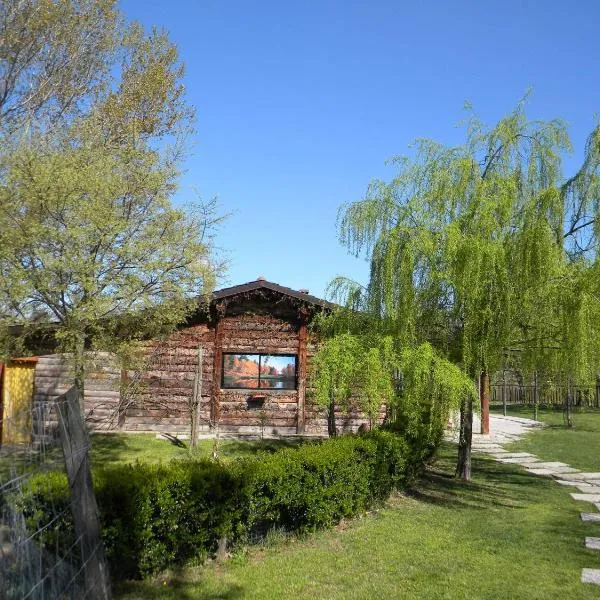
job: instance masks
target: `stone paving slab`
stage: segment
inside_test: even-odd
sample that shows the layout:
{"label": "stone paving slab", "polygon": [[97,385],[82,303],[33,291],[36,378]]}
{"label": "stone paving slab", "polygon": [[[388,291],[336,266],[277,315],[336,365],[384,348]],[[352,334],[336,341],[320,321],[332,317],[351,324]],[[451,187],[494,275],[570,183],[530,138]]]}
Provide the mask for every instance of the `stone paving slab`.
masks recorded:
{"label": "stone paving slab", "polygon": [[514,458],[510,457],[508,458],[496,458],[497,461],[508,464],[529,465],[538,464],[540,463],[539,459],[535,457],[524,457]]}
{"label": "stone paving slab", "polygon": [[587,522],[599,522],[600,524],[600,513],[582,513],[580,514],[582,521]]}
{"label": "stone paving slab", "polygon": [[561,479],[555,479],[555,483],[565,486],[574,487],[578,487],[576,486],[582,482],[576,481],[572,481]]}
{"label": "stone paving slab", "polygon": [[588,583],[593,584],[600,585],[600,569],[582,569],[581,583]]}
{"label": "stone paving slab", "polygon": [[600,494],[600,486],[598,485],[594,485],[582,483],[577,483],[576,486],[579,491],[583,493],[590,494]]}
{"label": "stone paving slab", "polygon": [[530,474],[534,475],[550,477],[554,477],[560,474],[553,470],[549,469],[543,469],[527,468],[527,472]]}
{"label": "stone paving slab", "polygon": [[558,469],[565,467],[571,468],[568,464],[561,462],[539,462],[536,466],[536,468],[553,469],[553,470]]}
{"label": "stone paving slab", "polygon": [[487,438],[487,437],[481,435],[478,437],[473,437],[473,444],[475,444],[483,446],[494,446],[498,445],[498,440],[496,439]]}
{"label": "stone paving slab", "polygon": [[501,452],[508,452],[508,450],[506,450],[497,442],[489,442],[482,443],[475,440],[473,440],[472,444],[473,448],[483,448],[487,450],[488,448],[491,450],[497,448],[499,448]]}
{"label": "stone paving slab", "polygon": [[571,497],[575,500],[580,501],[586,501],[594,503],[600,502],[600,494],[575,493],[570,493]]}
{"label": "stone paving slab", "polygon": [[499,441],[495,440],[494,441],[490,440],[473,439],[472,442],[473,446],[486,447],[500,447]]}
{"label": "stone paving slab", "polygon": [[585,541],[586,548],[596,550],[600,550],[600,538],[598,537],[587,537],[586,536]]}
{"label": "stone paving slab", "polygon": [[600,473],[590,472],[579,472],[575,475],[566,475],[560,479],[567,480],[592,480],[596,479],[600,480]]}
{"label": "stone paving slab", "polygon": [[558,467],[556,468],[527,468],[528,472],[533,474],[545,476],[556,477],[561,476],[564,474],[576,473],[578,470],[570,467]]}
{"label": "stone paving slab", "polygon": [[519,458],[536,458],[536,460],[540,460],[534,455],[529,453],[499,453],[498,455],[494,454],[491,455],[498,459]]}

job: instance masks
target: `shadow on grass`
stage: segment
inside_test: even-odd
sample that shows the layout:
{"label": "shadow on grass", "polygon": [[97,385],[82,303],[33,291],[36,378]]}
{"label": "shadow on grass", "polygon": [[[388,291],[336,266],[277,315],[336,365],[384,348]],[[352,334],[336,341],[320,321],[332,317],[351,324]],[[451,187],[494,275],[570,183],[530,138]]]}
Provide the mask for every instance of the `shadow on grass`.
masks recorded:
{"label": "shadow on grass", "polygon": [[170,572],[163,577],[157,576],[156,578],[139,581],[132,581],[118,582],[114,584],[115,598],[123,598],[124,600],[147,599],[151,600],[156,599],[166,600],[171,598],[179,600],[237,600],[245,597],[244,588],[237,584],[222,584],[223,590],[219,592],[199,590],[201,582],[198,575],[189,576],[193,572],[189,569],[182,568]]}
{"label": "shadow on grass", "polygon": [[130,446],[126,443],[126,438],[121,434],[104,433],[93,435],[91,439],[92,443],[92,462],[101,461],[121,461],[125,453],[129,454],[131,450]]}
{"label": "shadow on grass", "polygon": [[504,465],[497,463],[491,459],[472,457],[473,480],[468,482],[454,477],[455,455],[451,457],[451,449],[447,446],[442,448],[441,455],[433,467],[427,470],[417,484],[407,492],[409,496],[426,503],[457,509],[467,509],[486,510],[491,507],[518,508],[526,506],[535,500],[543,488],[548,485],[547,481],[519,471],[514,465]]}
{"label": "shadow on grass", "polygon": [[294,439],[267,439],[250,441],[238,440],[222,440],[220,453],[224,456],[236,457],[247,456],[252,456],[262,452],[273,453],[284,448],[297,448],[300,444],[302,440]]}

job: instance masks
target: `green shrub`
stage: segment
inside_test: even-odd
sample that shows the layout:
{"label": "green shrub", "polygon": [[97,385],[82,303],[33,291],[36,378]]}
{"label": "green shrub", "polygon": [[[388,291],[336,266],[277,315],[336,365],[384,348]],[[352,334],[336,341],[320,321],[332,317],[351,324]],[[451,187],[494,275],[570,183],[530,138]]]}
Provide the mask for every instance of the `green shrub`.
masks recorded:
{"label": "green shrub", "polygon": [[329,526],[344,518],[367,508],[375,500],[371,488],[372,476],[377,460],[377,446],[372,440],[347,436],[316,444],[307,444],[297,449],[287,449],[254,462],[246,461],[240,464],[246,472],[246,494],[249,512],[246,521],[250,533],[260,534],[273,526],[303,532]]}
{"label": "green shrub", "polygon": [[13,503],[22,510],[27,528],[32,532],[38,531],[44,528],[44,535],[39,538],[45,548],[70,548],[75,540],[73,525],[70,509],[70,501],[69,488],[66,473],[58,471],[49,471],[33,476],[22,488],[22,494],[13,493],[8,503]]}
{"label": "green shrub", "polygon": [[[173,461],[164,465],[138,464],[105,468],[94,472],[94,483],[101,514],[103,537],[113,576],[119,579],[144,576],[184,562],[214,554],[221,539],[226,538],[230,546],[255,541],[270,530],[308,532],[327,527],[385,500],[393,489],[404,486],[419,468],[418,455],[402,437],[392,432],[376,430],[359,436],[344,436],[223,464],[211,461]],[[39,525],[59,506],[68,506],[68,490],[64,476],[49,477],[32,479],[23,500],[32,526]],[[60,535],[72,536],[72,531],[67,528]]]}
{"label": "green shrub", "polygon": [[189,559],[215,552],[219,539],[233,537],[241,512],[239,501],[240,480],[226,466],[210,461],[174,461],[164,465],[132,465],[107,469],[100,472],[96,484],[106,549],[115,577],[129,577],[149,574]]}

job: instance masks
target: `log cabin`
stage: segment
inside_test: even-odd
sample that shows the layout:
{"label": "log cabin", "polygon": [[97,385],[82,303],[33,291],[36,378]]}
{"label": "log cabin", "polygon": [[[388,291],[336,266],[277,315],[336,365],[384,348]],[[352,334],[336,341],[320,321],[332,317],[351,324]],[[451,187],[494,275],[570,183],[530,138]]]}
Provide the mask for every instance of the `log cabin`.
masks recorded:
{"label": "log cabin", "polygon": [[[308,327],[318,312],[331,310],[333,305],[302,290],[295,290],[259,278],[251,282],[218,290],[178,329],[163,339],[149,340],[143,344],[143,368],[123,370],[109,352],[98,352],[93,355],[85,383],[84,411],[89,427],[97,431],[158,432],[179,436],[210,436],[216,433],[233,436],[321,436],[327,434],[327,421],[324,412],[312,404],[309,377],[310,362],[316,351],[316,342]],[[49,353],[11,361],[3,367],[1,380],[2,422],[0,443],[15,443],[39,429],[29,421],[17,422],[15,415],[23,413],[23,407],[32,406],[34,419],[47,420],[52,411],[52,401],[73,384],[68,361],[61,355]],[[340,432],[355,431],[368,420],[356,411],[336,413],[336,425]]]}

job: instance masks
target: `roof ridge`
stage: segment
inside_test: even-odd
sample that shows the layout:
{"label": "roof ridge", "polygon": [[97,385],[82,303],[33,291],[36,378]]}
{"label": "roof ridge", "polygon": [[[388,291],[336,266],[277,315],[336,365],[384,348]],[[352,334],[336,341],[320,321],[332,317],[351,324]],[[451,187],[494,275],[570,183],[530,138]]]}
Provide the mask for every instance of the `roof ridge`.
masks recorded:
{"label": "roof ridge", "polygon": [[213,299],[219,299],[235,295],[241,293],[253,291],[262,288],[269,289],[312,304],[316,304],[325,307],[333,307],[334,304],[326,300],[310,294],[304,291],[298,290],[261,278],[256,280],[215,290],[212,294]]}

